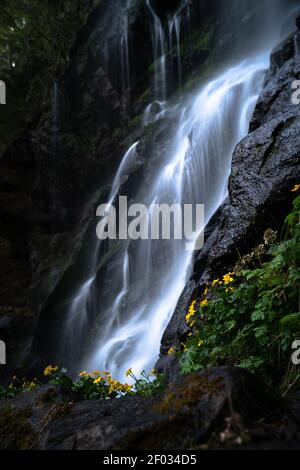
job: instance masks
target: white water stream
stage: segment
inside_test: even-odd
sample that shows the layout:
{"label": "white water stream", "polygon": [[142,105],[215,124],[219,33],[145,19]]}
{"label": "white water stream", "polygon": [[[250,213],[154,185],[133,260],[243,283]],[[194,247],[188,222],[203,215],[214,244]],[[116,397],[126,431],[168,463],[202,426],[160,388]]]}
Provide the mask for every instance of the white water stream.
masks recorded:
{"label": "white water stream", "polygon": [[[139,186],[135,188],[134,201],[148,206],[153,203],[205,204],[205,225],[226,197],[228,178],[230,174],[232,154],[237,143],[247,134],[250,119],[263,84],[264,73],[269,63],[269,49],[265,54],[242,61],[231,67],[193,95],[192,99],[169,106],[166,100],[166,43],[163,28],[150,3],[146,0],[153,18],[153,29],[152,34],[155,69],[155,100],[159,101],[159,111],[151,117],[151,105],[146,109],[145,124],[168,114],[179,115],[177,128],[172,137],[172,147],[162,159],[154,178],[140,181]],[[89,279],[85,282],[73,300],[68,319],[68,330],[74,342],[78,341],[78,330],[83,327],[92,308],[95,316],[102,319],[95,328],[93,348],[85,358],[83,366],[89,369],[109,370],[115,378],[124,380],[124,373],[130,366],[138,376],[142,370],[150,371],[158,358],[161,339],[191,272],[193,252],[185,250],[185,240],[121,240],[109,242],[107,251],[115,250],[116,256],[109,266],[108,276],[111,281],[109,291],[105,295],[101,292],[102,284],[97,280],[98,258],[103,242],[99,241],[95,251],[95,259]],[[138,142],[131,146],[124,156],[114,180],[109,198],[109,204],[113,204],[119,194],[121,185],[138,159]],[[167,24],[170,32],[169,41],[172,41],[174,27],[176,32],[178,56],[180,60],[180,20],[176,17]],[[203,226],[197,228],[198,234],[203,230]]]}

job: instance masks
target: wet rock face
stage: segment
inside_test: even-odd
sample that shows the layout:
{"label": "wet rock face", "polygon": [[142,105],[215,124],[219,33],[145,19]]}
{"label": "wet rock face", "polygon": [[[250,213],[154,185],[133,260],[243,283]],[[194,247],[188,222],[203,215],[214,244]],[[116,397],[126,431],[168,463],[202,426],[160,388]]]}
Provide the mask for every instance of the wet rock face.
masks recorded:
{"label": "wet rock face", "polygon": [[[14,399],[0,402],[0,420],[2,432],[0,442],[0,449],[28,448],[53,450],[72,449],[83,450],[92,449],[97,450],[178,449],[195,449],[202,445],[209,447],[238,447],[252,441],[274,439],[296,438],[299,428],[296,419],[287,405],[260,381],[244,371],[234,368],[215,368],[183,377],[170,386],[160,395],[148,399],[136,397],[75,403],[67,400],[67,396],[62,396],[59,390],[44,386],[41,390],[24,394]],[[11,426],[9,416],[15,420],[15,426]],[[19,431],[17,437],[14,431],[16,425]]]}
{"label": "wet rock face", "polygon": [[229,181],[229,196],[223,207],[216,227],[214,220],[211,225],[215,226],[200,253],[196,256],[193,277],[182,297],[162,340],[161,357],[157,366],[171,375],[176,372],[176,365],[165,355],[170,345],[179,345],[187,332],[185,316],[191,297],[201,291],[206,283],[230,270],[237,260],[239,254],[246,254],[262,239],[264,231],[269,228],[280,229],[285,217],[289,212],[294,195],[290,189],[299,181],[300,155],[300,106],[292,103],[292,82],[300,77],[300,54],[296,54],[294,34],[279,45],[272,53],[270,70],[268,71],[264,88],[259,98],[250,126],[250,133],[238,145],[233,155],[231,175]]}
{"label": "wet rock face", "polygon": [[163,20],[167,18],[171,15],[175,13],[180,6],[181,2],[181,0],[162,0],[164,1],[158,0],[150,0],[151,4],[155,11],[158,16],[163,19]]}

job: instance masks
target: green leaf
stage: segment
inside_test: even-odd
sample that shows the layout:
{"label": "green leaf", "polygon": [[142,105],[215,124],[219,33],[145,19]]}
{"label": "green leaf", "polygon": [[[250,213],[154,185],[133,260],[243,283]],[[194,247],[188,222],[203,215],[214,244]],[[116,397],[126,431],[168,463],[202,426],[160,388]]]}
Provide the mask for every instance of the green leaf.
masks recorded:
{"label": "green leaf", "polygon": [[280,320],[280,323],[284,325],[284,324],[291,323],[299,323],[300,321],[300,312],[296,312],[298,313],[295,313],[287,315]]}

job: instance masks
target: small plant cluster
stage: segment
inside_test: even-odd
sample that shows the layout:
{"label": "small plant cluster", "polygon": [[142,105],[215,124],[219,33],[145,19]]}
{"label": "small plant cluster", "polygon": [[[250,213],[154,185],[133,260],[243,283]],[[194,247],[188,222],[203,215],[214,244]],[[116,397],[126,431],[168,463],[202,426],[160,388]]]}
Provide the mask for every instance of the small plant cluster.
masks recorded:
{"label": "small plant cluster", "polygon": [[[182,373],[188,373],[205,367],[223,365],[237,365],[261,376],[284,395],[300,384],[300,371],[291,362],[291,346],[294,340],[300,337],[300,310],[299,306],[300,292],[300,195],[293,201],[293,210],[286,219],[282,233],[282,241],[276,242],[277,234],[269,229],[264,236],[264,242],[249,254],[240,259],[232,271],[215,280],[207,286],[200,301],[193,300],[186,315],[186,319],[191,331],[178,354]],[[300,188],[295,185],[294,192]],[[174,353],[174,347],[168,353]]]}
{"label": "small plant cluster", "polygon": [[0,385],[0,399],[12,398],[17,395],[23,392],[31,391],[35,389],[41,385],[37,378],[32,379],[34,380],[29,381],[24,378],[22,379],[17,378],[17,376],[13,376],[12,381],[8,387],[6,388]]}
{"label": "small plant cluster", "polygon": [[51,376],[50,384],[57,385],[61,387],[65,391],[74,393],[79,399],[86,400],[90,400],[102,398],[116,398],[132,391],[132,386],[128,384],[124,384],[112,378],[111,374],[107,371],[102,372],[100,371],[96,371],[89,373],[85,371],[80,372],[78,379],[72,380],[67,374],[67,368],[60,369],[56,366],[49,365],[44,371],[44,376]]}
{"label": "small plant cluster", "polygon": [[[94,400],[102,398],[108,399],[111,398],[119,398],[125,395],[140,395],[149,397],[157,393],[163,388],[164,382],[164,375],[156,373],[155,369],[151,372],[152,378],[143,370],[141,374],[142,378],[137,378],[130,367],[125,374],[133,380],[133,384],[122,383],[113,379],[112,375],[107,371],[96,371],[89,373],[85,371],[80,372],[78,378],[74,380],[67,374],[67,369],[64,368],[60,369],[55,365],[49,365],[44,369],[43,376],[49,379],[48,383],[52,385],[57,385],[66,393],[72,394],[78,401],[83,400]],[[23,392],[32,391],[43,384],[36,378],[32,382],[25,379],[19,379],[14,375],[12,382],[8,388],[0,386],[0,399],[11,398]]]}
{"label": "small plant cluster", "polygon": [[135,393],[142,396],[149,397],[154,395],[162,391],[164,387],[165,383],[165,376],[162,374],[158,374],[154,368],[151,372],[151,376],[144,371],[141,372],[142,378],[138,379],[133,372],[131,368],[129,368],[126,373],[126,376],[130,377],[134,382],[134,387]]}

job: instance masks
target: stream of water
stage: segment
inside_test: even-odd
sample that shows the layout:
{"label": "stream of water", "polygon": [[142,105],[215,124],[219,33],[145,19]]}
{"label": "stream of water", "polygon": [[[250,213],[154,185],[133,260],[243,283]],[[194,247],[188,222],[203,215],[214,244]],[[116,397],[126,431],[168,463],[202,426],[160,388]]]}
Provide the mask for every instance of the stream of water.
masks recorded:
{"label": "stream of water", "polygon": [[[258,97],[263,85],[264,75],[269,63],[269,48],[264,54],[244,60],[230,67],[197,92],[190,98],[171,105],[167,103],[166,82],[166,56],[168,44],[171,49],[175,48],[178,56],[178,76],[181,83],[180,16],[176,15],[170,19],[165,31],[150,2],[146,0],[152,19],[152,36],[154,60],[154,98],[156,111],[151,103],[145,111],[144,126],[168,114],[178,115],[178,125],[172,137],[172,148],[164,158],[154,177],[142,182],[135,188],[134,200],[148,206],[153,203],[205,204],[205,225],[197,227],[195,240],[227,195],[227,184],[230,173],[232,155],[236,145],[248,132],[249,123]],[[79,336],[90,316],[103,319],[96,325],[93,335],[93,347],[83,361],[83,366],[87,369],[109,370],[116,379],[124,380],[124,372],[130,367],[138,376],[142,370],[149,371],[155,364],[158,358],[161,339],[191,272],[193,252],[185,249],[185,240],[120,240],[110,242],[104,253],[114,250],[115,255],[107,273],[110,285],[109,292],[102,293],[103,287],[97,276],[103,258],[103,242],[98,241],[94,250],[95,258],[88,278],[74,298],[69,314],[67,327],[69,340],[78,347],[83,347],[89,339]],[[137,141],[124,155],[112,185],[108,203],[112,205],[120,193],[121,185],[139,159]],[[129,79],[128,66],[124,65],[125,84]],[[128,44],[124,41],[123,56],[127,58]]]}

